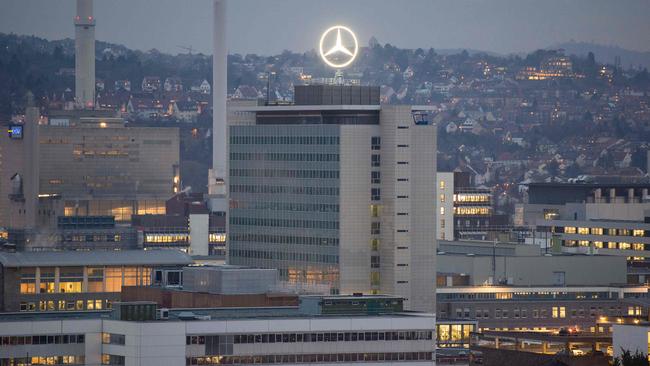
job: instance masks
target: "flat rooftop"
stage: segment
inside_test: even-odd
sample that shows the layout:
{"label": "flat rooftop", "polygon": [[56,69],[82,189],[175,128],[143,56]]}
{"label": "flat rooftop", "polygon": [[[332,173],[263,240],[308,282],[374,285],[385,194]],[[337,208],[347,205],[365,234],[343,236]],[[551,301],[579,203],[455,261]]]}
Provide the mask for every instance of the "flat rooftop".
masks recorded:
{"label": "flat rooftop", "polygon": [[[321,111],[380,111],[383,105],[270,105],[268,106],[231,106],[227,109],[232,112],[298,112]],[[412,111],[425,111],[436,110],[436,106],[420,105],[410,105]]]}
{"label": "flat rooftop", "polygon": [[507,338],[520,340],[543,341],[558,343],[573,343],[577,342],[588,343],[606,343],[611,342],[612,336],[598,333],[589,333],[585,332],[571,333],[567,335],[561,335],[553,333],[537,332],[507,331],[485,331],[481,333],[481,337],[500,338]]}
{"label": "flat rooftop", "polygon": [[38,267],[103,266],[132,265],[188,265],[193,263],[192,258],[186,254],[175,250],[95,250],[91,251],[50,251],[28,252],[0,252],[0,264],[6,268]]}
{"label": "flat rooftop", "polygon": [[[432,314],[406,311],[391,313],[368,314],[364,313],[338,314],[307,314],[300,311],[299,307],[252,307],[250,308],[209,308],[169,309],[169,320],[151,320],[151,322],[192,321],[208,321],[199,319],[194,320],[181,320],[179,316],[191,314],[198,317],[209,316],[211,320],[243,320],[247,319],[256,320],[281,319],[304,319],[327,318],[362,318],[375,317],[384,318],[388,317],[395,318],[415,318]],[[111,319],[111,311],[106,309],[101,311],[67,312],[62,311],[56,312],[7,313],[0,313],[0,322],[39,321],[97,319]]]}

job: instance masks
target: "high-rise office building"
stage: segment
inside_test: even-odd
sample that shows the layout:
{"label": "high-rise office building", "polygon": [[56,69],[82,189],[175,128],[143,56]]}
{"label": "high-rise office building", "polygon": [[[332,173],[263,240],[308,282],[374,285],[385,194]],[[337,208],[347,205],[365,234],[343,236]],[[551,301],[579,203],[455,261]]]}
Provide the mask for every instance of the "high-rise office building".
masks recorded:
{"label": "high-rise office building", "polygon": [[296,86],[296,104],[288,106],[261,106],[233,108],[230,130],[230,217],[228,263],[268,268],[278,268],[281,278],[290,283],[332,293],[387,293],[406,297],[409,309],[431,311],[435,308],[434,295],[435,260],[436,128],[420,115],[415,119],[413,107],[404,105],[379,105],[379,88],[346,86]]}

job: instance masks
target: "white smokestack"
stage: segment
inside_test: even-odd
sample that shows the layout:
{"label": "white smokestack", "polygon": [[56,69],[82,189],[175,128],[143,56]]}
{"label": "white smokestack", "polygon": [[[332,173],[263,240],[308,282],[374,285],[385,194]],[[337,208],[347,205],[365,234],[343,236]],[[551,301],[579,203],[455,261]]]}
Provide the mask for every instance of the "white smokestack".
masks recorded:
{"label": "white smokestack", "polygon": [[226,107],[227,71],[227,40],[226,33],[227,25],[226,20],[227,0],[214,0],[213,59],[213,83],[212,87],[213,97],[213,166],[209,176],[209,193],[211,197],[210,205],[213,212],[227,212],[228,208],[227,193],[228,176],[227,135]]}
{"label": "white smokestack", "polygon": [[77,0],[77,13],[74,20],[75,28],[75,92],[76,102],[86,108],[92,108],[95,100],[95,19],[93,15],[93,0]]}

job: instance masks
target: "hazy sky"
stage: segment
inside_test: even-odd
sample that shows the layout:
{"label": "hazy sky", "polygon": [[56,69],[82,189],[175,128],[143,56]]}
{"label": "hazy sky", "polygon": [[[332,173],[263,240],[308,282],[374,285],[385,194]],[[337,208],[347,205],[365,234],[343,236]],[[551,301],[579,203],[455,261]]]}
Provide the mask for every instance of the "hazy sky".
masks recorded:
{"label": "hazy sky", "polygon": [[[229,0],[229,47],[231,52],[273,54],[285,49],[304,51],[315,48],[321,31],[335,23],[342,23],[354,29],[364,45],[373,34],[382,43],[390,43],[401,47],[468,48],[504,53],[529,51],[570,40],[594,42],[642,51],[650,51],[650,0]],[[205,53],[211,53],[211,0],[95,0],[96,39],[123,44],[132,48],[147,50],[153,48],[172,53],[186,52],[176,46],[190,46]],[[0,32],[36,35],[50,39],[73,37],[74,0],[0,0]]]}

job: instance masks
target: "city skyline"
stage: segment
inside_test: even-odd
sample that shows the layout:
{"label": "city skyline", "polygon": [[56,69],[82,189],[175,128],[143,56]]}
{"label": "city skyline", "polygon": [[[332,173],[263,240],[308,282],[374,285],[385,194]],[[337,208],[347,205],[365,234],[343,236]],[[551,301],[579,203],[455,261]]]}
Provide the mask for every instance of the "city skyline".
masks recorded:
{"label": "city skyline", "polygon": [[0,5],[0,134],[0,366],[54,365],[175,366],[191,365],[314,364],[505,366],[510,365],[650,365],[650,50],[650,43],[649,0],[631,0],[619,4],[604,0],[329,0],[212,0],[62,1],[28,0]]}
{"label": "city skyline", "polygon": [[[527,52],[560,44],[571,40],[617,46],[634,51],[650,51],[650,39],[641,35],[650,33],[650,25],[643,15],[650,13],[650,3],[638,0],[626,2],[624,6],[605,1],[571,1],[555,0],[547,2],[499,0],[495,2],[471,1],[460,2],[415,0],[405,10],[403,4],[385,0],[377,7],[377,1],[361,0],[346,4],[338,0],[307,6],[297,0],[262,2],[255,0],[243,0],[229,4],[229,52],[234,53],[274,54],[286,49],[302,52],[316,48],[319,33],[333,23],[344,23],[354,27],[363,46],[374,36],[382,43],[389,43],[405,48],[463,48],[507,54]],[[97,2],[95,12],[98,20],[97,39],[142,50],[156,49],[172,54],[188,52],[183,47],[190,47],[197,52],[211,54],[211,31],[210,2],[206,0],[184,3],[180,12],[178,0],[144,0],[133,3],[117,0],[110,3]],[[52,3],[41,0],[28,0],[6,5],[0,24],[0,32],[35,35],[51,39],[73,38],[74,30],[70,23],[70,16],[74,11],[74,1]],[[287,30],[267,37],[267,29],[283,29]],[[31,23],[28,18],[48,18],[47,22]],[[386,27],[384,21],[376,20],[387,18],[391,26]],[[367,10],[372,8],[374,17],[370,17]],[[129,7],[129,12],[114,10]]]}

